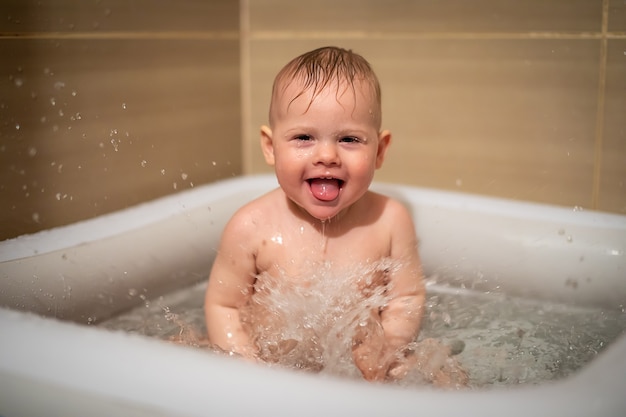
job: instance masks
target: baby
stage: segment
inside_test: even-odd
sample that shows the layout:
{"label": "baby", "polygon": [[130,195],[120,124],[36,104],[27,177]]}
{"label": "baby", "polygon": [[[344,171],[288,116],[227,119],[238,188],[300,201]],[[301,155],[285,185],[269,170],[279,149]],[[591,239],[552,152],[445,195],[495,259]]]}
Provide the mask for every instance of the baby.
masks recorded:
{"label": "baby", "polygon": [[[372,307],[369,319],[355,324],[351,349],[354,363],[366,380],[381,381],[406,373],[401,368],[407,345],[415,340],[420,328],[425,296],[423,277],[411,215],[400,202],[369,190],[376,169],[381,167],[391,141],[391,132],[381,129],[381,94],[378,80],[367,61],[358,54],[337,47],[324,47],[304,54],[292,60],[278,74],[274,82],[269,113],[269,126],[261,126],[261,147],[266,162],[273,167],[280,187],[247,204],[236,212],[225,228],[208,283],[205,300],[206,323],[210,342],[222,350],[254,360],[266,360],[259,352],[258,335],[250,335],[250,327],[244,324],[244,310],[254,307],[253,298],[261,291],[270,291],[277,280],[287,288],[290,284],[308,286],[305,276],[314,277],[317,269],[352,270],[386,259],[393,261],[394,268],[373,268],[370,277],[355,277],[355,290],[365,297],[377,290],[387,298],[384,306]],[[247,315],[263,322],[272,319],[272,311],[257,311]],[[259,287],[259,277],[272,277]],[[293,349],[293,342],[286,340],[285,349]]]}

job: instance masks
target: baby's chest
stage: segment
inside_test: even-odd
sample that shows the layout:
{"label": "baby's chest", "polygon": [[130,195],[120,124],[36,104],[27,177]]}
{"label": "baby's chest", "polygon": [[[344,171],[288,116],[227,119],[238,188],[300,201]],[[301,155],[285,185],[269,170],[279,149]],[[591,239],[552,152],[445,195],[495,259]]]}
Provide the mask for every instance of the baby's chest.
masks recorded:
{"label": "baby's chest", "polygon": [[261,245],[257,253],[256,261],[257,273],[267,272],[271,274],[281,273],[290,276],[296,276],[317,266],[322,265],[338,270],[353,268],[357,265],[367,265],[390,256],[390,245],[388,239],[379,235],[371,234],[336,237],[328,237],[320,239],[286,239],[283,235],[282,239],[266,239]]}

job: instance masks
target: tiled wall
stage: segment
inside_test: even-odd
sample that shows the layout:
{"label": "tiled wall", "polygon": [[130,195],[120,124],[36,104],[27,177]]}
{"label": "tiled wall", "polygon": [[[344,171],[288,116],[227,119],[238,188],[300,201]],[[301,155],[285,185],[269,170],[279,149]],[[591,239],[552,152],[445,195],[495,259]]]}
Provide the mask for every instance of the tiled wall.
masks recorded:
{"label": "tiled wall", "polygon": [[203,183],[241,173],[241,139],[239,53],[239,4],[230,0],[125,1],[121,0],[81,1],[63,0],[2,0],[0,9],[0,239],[85,219]]}
{"label": "tiled wall", "polygon": [[381,180],[621,213],[626,213],[626,3],[622,0],[439,0],[366,0],[299,2],[284,0],[251,0],[242,2],[244,117],[244,167],[246,172],[267,172],[258,144],[258,126],[267,123],[267,111],[273,75],[291,58],[310,49],[329,44],[350,48],[364,55],[376,69],[383,87],[383,123],[395,136],[384,167],[376,175]]}
{"label": "tiled wall", "polygon": [[384,125],[394,133],[394,143],[376,179],[622,213],[626,213],[626,8],[624,0],[354,0],[305,2],[282,0],[101,0],[92,2],[65,0],[4,0],[0,7],[0,239],[88,218],[216,179],[244,173],[268,172],[258,146],[258,126],[267,122],[270,87],[275,74],[291,57],[322,45],[333,44],[356,50],[370,60],[383,83]]}

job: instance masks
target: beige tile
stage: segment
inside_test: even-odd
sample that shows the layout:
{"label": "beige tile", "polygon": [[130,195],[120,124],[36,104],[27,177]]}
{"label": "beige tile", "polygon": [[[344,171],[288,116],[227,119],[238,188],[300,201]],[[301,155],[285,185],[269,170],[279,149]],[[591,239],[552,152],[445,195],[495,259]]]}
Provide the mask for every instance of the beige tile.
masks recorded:
{"label": "beige tile", "polygon": [[22,32],[73,31],[77,32],[94,31],[131,31],[218,30],[237,31],[239,26],[239,5],[237,1],[227,0],[190,0],[168,1],[136,0],[132,1],[118,0],[84,1],[66,0],[3,0],[0,9],[0,32]]}
{"label": "beige tile", "polygon": [[626,40],[610,40],[608,44],[608,51],[604,132],[600,176],[600,190],[598,203],[598,208],[602,210],[626,214],[626,69]]}
{"label": "beige tile", "polygon": [[237,41],[84,41],[6,40],[0,42],[0,92],[0,193],[1,238],[84,219],[210,181],[240,173],[240,98]]}
{"label": "beige tile", "polygon": [[387,89],[386,120],[396,131],[396,150],[391,155],[400,159],[387,167],[417,166],[414,177],[407,176],[405,169],[387,170],[383,172],[385,178],[433,187],[572,206],[591,206],[593,155],[599,43],[594,41],[443,41],[406,44],[394,50],[382,45],[379,71]]}
{"label": "beige tile", "polygon": [[[378,73],[383,85],[384,125],[394,132],[394,141],[385,165],[377,175],[378,180],[396,182],[572,206],[590,207],[592,192],[594,136],[599,41],[504,41],[490,40],[370,41],[343,42],[340,46],[351,48],[367,57]],[[328,39],[316,41],[255,41],[251,43],[252,81],[252,129],[265,122],[272,79],[276,71],[289,59],[298,53],[335,41]],[[265,171],[255,136],[247,145],[255,147],[252,171]]]}
{"label": "beige tile", "polygon": [[609,31],[615,31],[622,32],[626,31],[626,3],[622,0],[611,0],[609,3],[609,16],[608,27]]}
{"label": "beige tile", "polygon": [[371,0],[349,0],[343,1],[323,0],[312,2],[305,2],[278,0],[250,1],[250,18],[252,31],[310,31],[318,33],[326,31],[362,31],[367,34],[373,32],[475,32],[566,31],[599,31],[601,27],[602,0],[535,0],[529,1],[507,0],[445,0],[441,1],[429,0],[414,1],[400,0],[381,1]]}

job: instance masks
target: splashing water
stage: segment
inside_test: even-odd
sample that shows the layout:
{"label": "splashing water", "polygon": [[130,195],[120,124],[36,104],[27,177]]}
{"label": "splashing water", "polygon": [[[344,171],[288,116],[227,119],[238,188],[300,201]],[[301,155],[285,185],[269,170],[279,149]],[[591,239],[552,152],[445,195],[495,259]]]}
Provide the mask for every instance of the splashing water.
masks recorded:
{"label": "splashing water", "polygon": [[[443,369],[454,377],[454,370],[448,367],[449,352],[461,363],[469,377],[469,386],[474,388],[526,384],[536,384],[567,377],[584,366],[626,330],[626,313],[618,308],[613,310],[569,305],[511,297],[498,293],[487,293],[429,284],[423,322],[418,341],[407,346],[421,363],[397,385],[419,386],[432,381],[426,374]],[[278,276],[260,275],[257,284],[257,292],[243,313],[244,321],[264,357],[271,365],[322,372],[335,375],[362,378],[351,357],[352,338],[360,327],[372,326],[371,311],[388,303],[385,292],[375,287],[369,292],[360,291],[397,266],[385,259],[379,263],[342,271],[332,271],[329,265],[318,265],[308,277],[299,281]],[[203,307],[205,283],[170,294],[100,324],[103,328],[122,330],[202,348],[208,347]],[[266,310],[266,315],[252,314],[258,310]]]}
{"label": "splashing water", "polygon": [[358,370],[352,364],[352,340],[365,328],[376,328],[377,324],[372,319],[372,312],[383,308],[389,302],[384,285],[376,285],[397,267],[391,260],[383,259],[382,261],[344,270],[336,270],[328,262],[305,269],[313,272],[302,277],[288,277],[282,272],[276,277],[263,273],[257,277],[255,292],[247,306],[242,311],[242,324],[259,350],[259,357],[266,362],[296,369],[302,369],[348,376],[358,376]]}

